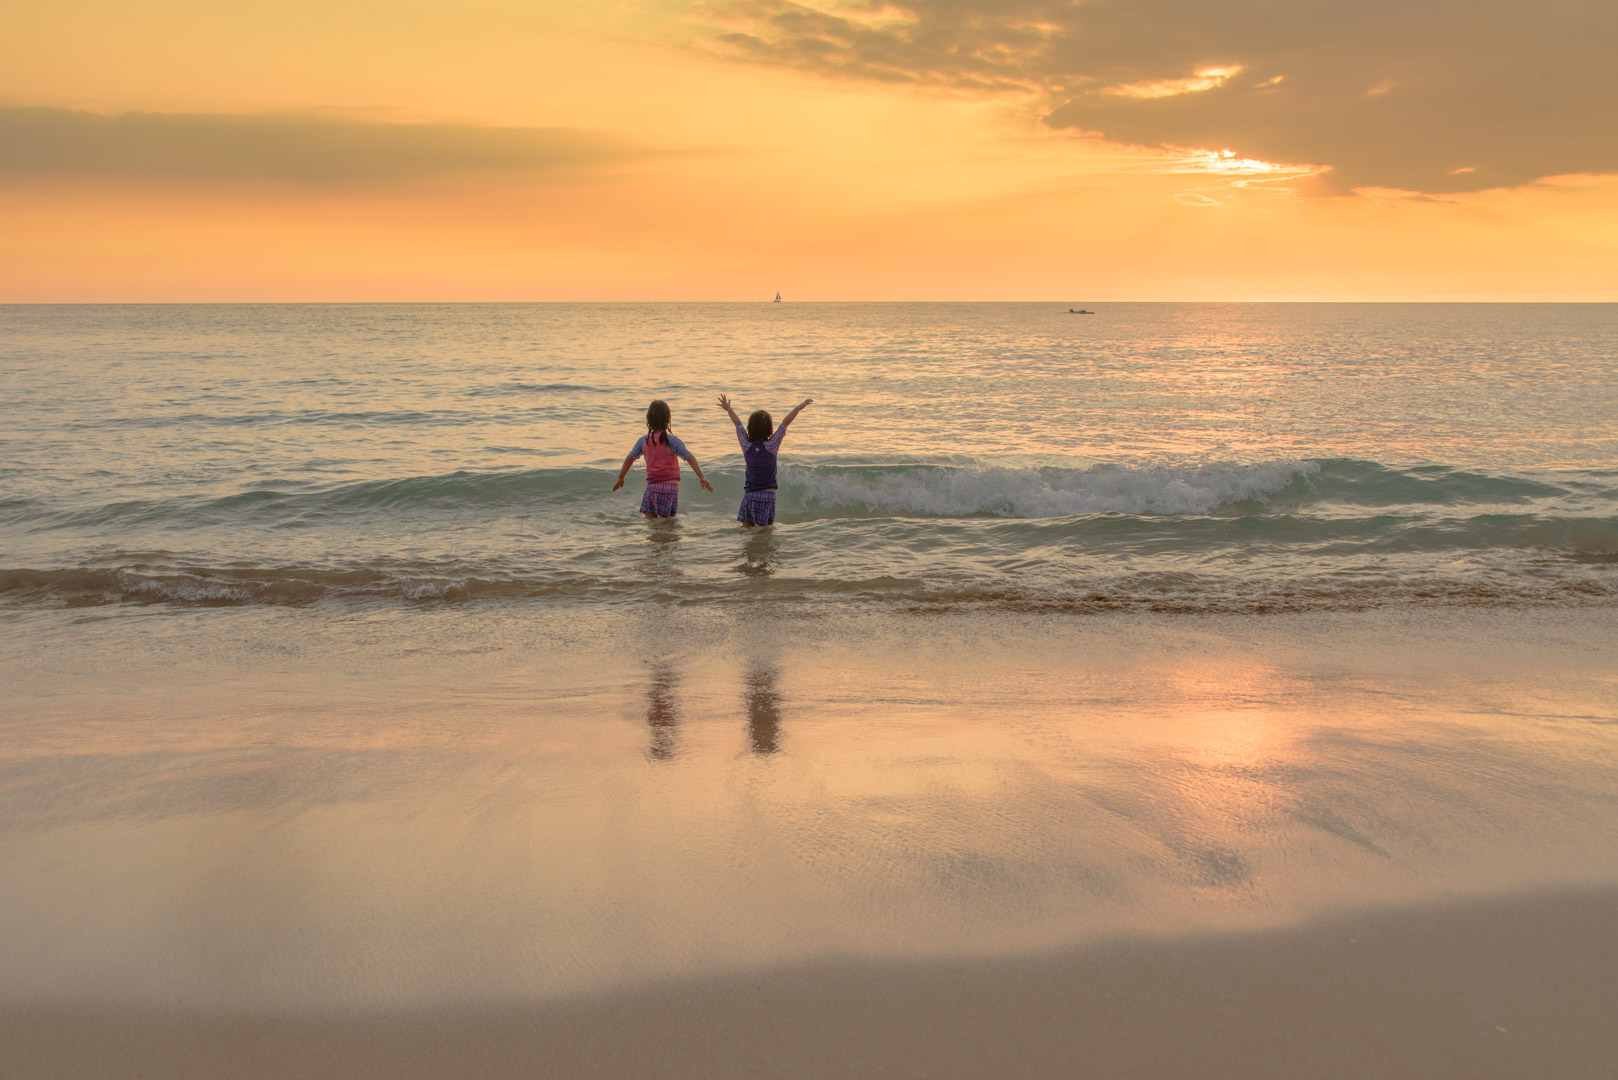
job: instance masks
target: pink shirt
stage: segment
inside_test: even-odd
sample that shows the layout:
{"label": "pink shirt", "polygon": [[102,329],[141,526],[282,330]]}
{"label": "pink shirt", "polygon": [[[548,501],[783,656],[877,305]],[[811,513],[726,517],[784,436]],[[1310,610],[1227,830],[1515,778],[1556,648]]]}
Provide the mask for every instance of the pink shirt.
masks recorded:
{"label": "pink shirt", "polygon": [[631,461],[644,455],[646,461],[647,483],[678,482],[680,478],[679,458],[690,460],[691,454],[677,437],[668,434],[665,441],[645,435],[635,443],[630,455]]}

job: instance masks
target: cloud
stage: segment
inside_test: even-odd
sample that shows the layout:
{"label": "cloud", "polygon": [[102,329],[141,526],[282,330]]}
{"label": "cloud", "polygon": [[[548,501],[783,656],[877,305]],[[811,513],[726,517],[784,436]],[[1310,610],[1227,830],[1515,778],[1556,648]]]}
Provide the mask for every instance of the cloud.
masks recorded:
{"label": "cloud", "polygon": [[62,108],[0,107],[0,175],[70,175],[124,178],[155,177],[208,182],[265,181],[308,186],[389,185],[458,175],[559,173],[622,162],[651,153],[591,132],[566,129],[492,127],[455,123],[396,123],[296,114],[241,115],[132,112],[114,116]]}
{"label": "cloud", "polygon": [[1232,150],[1242,158],[1323,166],[1336,188],[1381,187],[1434,194],[1516,186],[1552,175],[1618,172],[1618,79],[1612,76],[1618,5],[1605,0],[946,0],[805,4],[792,0],[720,0],[706,8],[718,25],[711,45],[732,58],[824,74],[988,94],[1024,93],[1043,105],[1045,124],[1134,146]]}

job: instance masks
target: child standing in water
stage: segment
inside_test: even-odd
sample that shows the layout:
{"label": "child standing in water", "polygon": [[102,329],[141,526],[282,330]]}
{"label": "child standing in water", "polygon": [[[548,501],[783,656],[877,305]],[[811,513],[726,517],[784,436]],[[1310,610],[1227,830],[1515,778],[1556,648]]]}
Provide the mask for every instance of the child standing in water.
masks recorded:
{"label": "child standing in water", "polygon": [[653,400],[646,413],[647,434],[637,441],[624,461],[612,490],[617,492],[624,484],[625,478],[634,461],[644,455],[646,459],[647,483],[640,510],[647,519],[673,517],[678,509],[679,458],[689,463],[704,490],[712,492],[714,488],[705,478],[697,461],[681,440],[668,432],[671,420],[671,409],[665,401]]}
{"label": "child standing in water", "polygon": [[773,428],[770,414],[763,410],[753,411],[744,427],[726,395],[718,396],[718,405],[732,420],[743,452],[746,468],[743,500],[736,519],[745,526],[766,526],[774,523],[777,483],[776,470],[779,447],[786,429],[802,410],[812,403],[812,399],[806,399],[791,410],[784,418],[779,428]]}

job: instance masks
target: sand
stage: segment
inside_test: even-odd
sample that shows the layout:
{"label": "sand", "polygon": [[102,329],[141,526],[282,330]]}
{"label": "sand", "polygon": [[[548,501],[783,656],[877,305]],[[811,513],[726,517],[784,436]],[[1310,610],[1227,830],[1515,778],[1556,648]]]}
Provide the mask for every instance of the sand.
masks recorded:
{"label": "sand", "polygon": [[986,960],[833,962],[682,981],[558,1002],[361,1014],[267,1015],[98,1007],[85,1003],[0,1009],[0,1072],[9,1077],[541,1076],[660,1077],[1303,1077],[1612,1077],[1618,1061],[1618,890],[1488,899],[1386,911],[1261,932],[1116,942],[1084,949]]}
{"label": "sand", "polygon": [[654,625],[668,649],[648,657],[621,648],[650,627],[638,612],[509,613],[470,606],[459,610],[339,613],[314,632],[301,612],[215,612],[79,621],[75,614],[13,616],[0,688],[0,1077],[103,1076],[1612,1076],[1618,1067],[1618,669],[1618,613],[1464,612],[1293,619],[822,618],[793,624],[672,611]]}

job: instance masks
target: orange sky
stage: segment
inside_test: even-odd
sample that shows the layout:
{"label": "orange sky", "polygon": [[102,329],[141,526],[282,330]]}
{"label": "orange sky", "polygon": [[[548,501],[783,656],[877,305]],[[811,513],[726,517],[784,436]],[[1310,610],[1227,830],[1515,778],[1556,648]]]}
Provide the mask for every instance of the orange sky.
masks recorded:
{"label": "orange sky", "polygon": [[1468,35],[1421,34],[1427,0],[1412,0],[1397,48],[1376,23],[1274,25],[1231,3],[1219,22],[1166,40],[1153,29],[1190,1],[928,0],[888,7],[764,0],[699,4],[628,0],[583,11],[562,3],[290,2],[260,11],[178,0],[141,5],[69,0],[15,13],[0,47],[0,301],[761,299],[779,289],[791,300],[1453,299],[1618,300],[1618,167],[1607,122],[1617,93],[1588,44],[1618,23],[1552,3],[1527,41],[1520,21],[1480,19]]}

